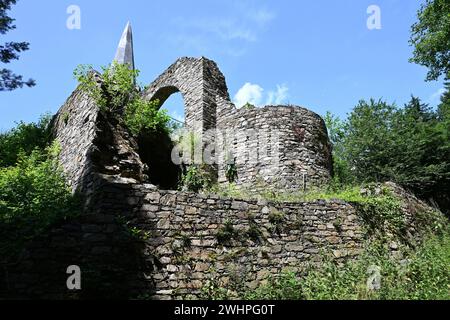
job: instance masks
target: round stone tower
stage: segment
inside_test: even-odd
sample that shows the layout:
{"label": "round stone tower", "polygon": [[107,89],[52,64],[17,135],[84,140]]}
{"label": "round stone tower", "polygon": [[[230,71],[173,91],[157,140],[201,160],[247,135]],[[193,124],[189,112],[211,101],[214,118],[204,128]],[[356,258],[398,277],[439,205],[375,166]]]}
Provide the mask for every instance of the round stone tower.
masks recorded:
{"label": "round stone tower", "polygon": [[230,167],[230,159],[235,161],[235,169],[237,173],[236,185],[254,189],[265,189],[269,188],[284,191],[303,190],[322,185],[329,181],[331,177],[332,165],[331,146],[324,121],[319,115],[307,109],[296,106],[267,106],[262,108],[252,108],[230,109],[228,113],[221,115],[218,121],[218,149],[222,160],[219,166],[219,182],[223,184],[228,183],[226,174]]}

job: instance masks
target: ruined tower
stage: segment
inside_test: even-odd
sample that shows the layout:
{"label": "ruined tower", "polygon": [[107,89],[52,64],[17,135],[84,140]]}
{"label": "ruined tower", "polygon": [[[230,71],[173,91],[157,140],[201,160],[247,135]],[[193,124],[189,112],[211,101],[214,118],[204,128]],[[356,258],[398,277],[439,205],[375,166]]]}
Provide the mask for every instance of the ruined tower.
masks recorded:
{"label": "ruined tower", "polygon": [[[230,99],[225,78],[215,62],[204,57],[198,58],[184,58],[179,59],[152,82],[142,94],[144,99],[157,100],[161,106],[172,93],[180,92],[183,97],[186,117],[185,122],[186,127],[200,135],[204,146],[209,145],[214,155],[213,173],[220,184],[230,183],[227,174],[229,157],[235,159],[236,178],[233,182],[236,186],[250,189],[267,188],[274,188],[280,191],[294,191],[324,184],[330,179],[332,166],[331,147],[323,119],[313,111],[297,106],[272,106],[237,109]],[[126,183],[151,183],[152,170],[158,170],[148,165],[148,160],[142,158],[140,152],[146,148],[145,144],[139,145],[120,120],[106,117],[87,94],[77,89],[61,108],[56,117],[54,132],[62,147],[60,160],[73,188],[88,193],[97,177],[112,179]],[[134,69],[133,37],[130,23],[128,23],[121,37],[115,58],[118,63],[128,64]],[[147,157],[157,156],[151,153],[147,153]]]}

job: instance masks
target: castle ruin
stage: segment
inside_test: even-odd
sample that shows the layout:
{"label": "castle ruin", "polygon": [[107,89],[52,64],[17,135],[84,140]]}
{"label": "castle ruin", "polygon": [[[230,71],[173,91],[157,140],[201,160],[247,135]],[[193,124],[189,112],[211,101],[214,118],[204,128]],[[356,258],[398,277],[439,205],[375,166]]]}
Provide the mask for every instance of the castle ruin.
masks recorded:
{"label": "castle ruin", "polygon": [[[205,298],[205,287],[227,288],[230,298],[239,287],[252,290],[269,277],[279,275],[284,269],[299,273],[306,264],[319,261],[322,250],[330,252],[333,258],[339,260],[355,257],[361,252],[365,240],[364,223],[357,214],[355,206],[340,200],[321,200],[298,202],[273,202],[265,200],[245,200],[176,190],[175,165],[170,162],[170,150],[161,150],[163,143],[133,136],[126,128],[118,115],[111,115],[101,111],[93,99],[77,88],[53,118],[54,137],[61,145],[60,162],[72,189],[83,196],[85,203],[83,212],[79,217],[59,224],[27,247],[19,263],[0,271],[0,297],[76,299],[107,298],[194,299]],[[228,184],[225,172],[229,155],[236,159],[237,186],[250,189],[265,187],[290,192],[324,184],[331,178],[331,148],[324,122],[317,114],[304,108],[293,106],[268,106],[261,108],[236,108],[230,100],[225,78],[214,61],[203,58],[180,58],[158,77],[142,94],[147,100],[157,99],[161,105],[172,94],[179,91],[183,95],[185,110],[185,126],[200,136],[203,148],[213,145],[212,172],[219,184]],[[120,43],[115,61],[134,66],[131,28],[128,24]],[[77,264],[82,272],[83,290],[73,292],[66,288],[66,267]],[[405,206],[405,220],[411,235],[415,232],[412,215]],[[425,207],[417,198],[403,194],[406,202]]]}
{"label": "castle ruin", "polygon": [[[185,127],[199,136],[204,148],[209,148],[214,180],[221,184],[228,184],[225,173],[227,162],[235,161],[237,173],[236,185],[249,189],[262,188],[272,188],[285,191],[298,191],[309,187],[322,185],[330,179],[332,167],[331,148],[324,122],[320,116],[309,110],[295,106],[266,106],[262,108],[251,107],[238,109],[231,101],[224,76],[214,61],[202,58],[180,58],[151,83],[142,94],[146,100],[158,100],[161,106],[174,92],[181,92],[184,101],[185,113]],[[54,133],[62,147],[61,162],[73,188],[88,192],[90,180],[86,178],[96,173],[103,173],[120,178],[134,178],[137,183],[154,183],[152,177],[168,168],[152,168],[152,160],[160,154],[160,150],[154,150],[149,154],[147,146],[130,135],[120,123],[113,124],[102,116],[94,101],[77,89],[57,114]],[[121,40],[115,60],[134,67],[134,60],[131,27],[128,23]],[[110,146],[108,151],[103,150],[106,143]],[[174,184],[165,184],[176,190]]]}

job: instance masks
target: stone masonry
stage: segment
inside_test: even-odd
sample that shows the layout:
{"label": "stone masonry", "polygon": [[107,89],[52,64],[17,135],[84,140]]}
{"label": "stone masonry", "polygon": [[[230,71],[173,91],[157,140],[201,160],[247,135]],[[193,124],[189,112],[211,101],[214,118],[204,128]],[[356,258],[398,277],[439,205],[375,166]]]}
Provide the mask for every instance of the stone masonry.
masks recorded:
{"label": "stone masonry", "polygon": [[[364,224],[354,205],[337,200],[300,202],[273,202],[227,198],[216,195],[163,190],[149,183],[153,168],[141,159],[140,152],[145,146],[130,134],[119,115],[99,110],[94,101],[77,88],[52,120],[53,133],[61,148],[60,163],[73,190],[82,196],[85,205],[79,217],[60,223],[27,244],[19,259],[0,267],[0,299],[23,298],[91,299],[110,298],[189,299],[206,298],[204,288],[212,285],[227,289],[232,297],[239,288],[253,289],[270,276],[277,276],[282,270],[301,271],[306,264],[319,262],[322,250],[328,252],[337,260],[355,257],[361,251],[366,236]],[[180,58],[157,78],[142,95],[149,100],[158,99],[161,105],[174,92],[181,91],[185,104],[186,126],[202,136],[203,146],[212,145],[217,162],[214,168],[218,183],[227,184],[225,169],[230,157],[234,160],[237,171],[236,186],[252,189],[273,187],[279,191],[294,191],[324,184],[331,178],[331,148],[324,121],[312,111],[296,106],[268,106],[261,108],[248,107],[237,109],[230,100],[225,79],[214,61],[203,58]],[[416,236],[416,213],[428,210],[427,206],[397,187],[390,187],[403,198],[407,232]],[[82,269],[82,291],[67,291],[67,266],[76,264]],[[121,45],[129,51],[124,57],[132,61],[131,29],[128,25]]]}
{"label": "stone masonry", "polygon": [[[320,267],[322,253],[328,253],[338,261],[354,257],[360,253],[367,237],[366,226],[353,205],[339,200],[319,200],[293,203],[235,199],[186,192],[158,190],[153,184],[117,183],[110,175],[99,175],[94,184],[95,191],[91,202],[83,215],[71,221],[62,222],[37,239],[28,244],[19,261],[0,269],[0,298],[100,299],[104,298],[187,299],[209,298],[204,288],[212,286],[226,288],[231,298],[241,289],[252,290],[271,276],[278,276],[283,270],[301,273],[306,264],[313,263]],[[419,214],[431,208],[395,185],[386,185],[404,200],[404,209],[407,232],[415,240],[420,233]],[[73,264],[79,265],[83,273],[81,291],[68,291],[66,285],[66,268]],[[392,242],[391,249],[395,252],[401,242]],[[394,241],[405,241],[394,237]]]}
{"label": "stone masonry", "polygon": [[[185,99],[186,127],[202,136],[203,145],[213,150],[213,173],[220,184],[228,184],[225,175],[227,162],[235,160],[237,173],[236,185],[251,189],[272,187],[278,190],[293,191],[322,185],[330,179],[332,170],[331,147],[324,122],[318,115],[304,108],[293,106],[267,106],[263,108],[245,108],[237,109],[230,101],[224,77],[214,62],[203,57],[198,59],[194,58],[180,58],[151,84],[142,95],[149,100],[158,99],[161,105],[174,92],[180,91]],[[61,145],[62,150],[60,161],[74,190],[89,193],[93,173],[99,172],[113,175],[121,179],[132,179],[128,182],[147,182],[152,170],[140,158],[135,138],[129,133],[118,117],[99,111],[94,102],[82,92],[76,90],[62,107],[54,119],[54,135]]]}

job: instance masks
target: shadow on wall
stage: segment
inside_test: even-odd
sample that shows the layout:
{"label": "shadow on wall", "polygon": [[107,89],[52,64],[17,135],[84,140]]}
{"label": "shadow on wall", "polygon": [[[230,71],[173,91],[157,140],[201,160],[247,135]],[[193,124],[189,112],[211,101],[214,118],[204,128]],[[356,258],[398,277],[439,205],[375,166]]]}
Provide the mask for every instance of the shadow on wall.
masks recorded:
{"label": "shadow on wall", "polygon": [[138,152],[141,159],[149,168],[149,182],[164,190],[177,190],[181,179],[182,170],[180,166],[174,164],[171,158],[171,154],[174,147],[175,146],[168,133],[164,132],[142,132],[137,139],[138,145]]}
{"label": "shadow on wall", "polygon": [[[160,267],[159,261],[150,254],[145,254],[145,245],[142,234],[132,223],[135,218],[131,205],[126,200],[132,191],[127,186],[119,192],[114,188],[115,193],[103,185],[102,190],[94,196],[94,207],[88,212],[76,218],[53,225],[40,236],[29,241],[19,255],[0,265],[0,299],[80,299],[84,300],[101,299],[124,299],[137,298],[139,294],[151,295],[155,292],[153,278],[144,278],[142,274],[150,274]],[[81,290],[68,290],[67,285],[67,267],[77,265],[81,270]],[[104,204],[112,201],[116,204],[113,208]],[[150,229],[155,227],[149,224]]]}

